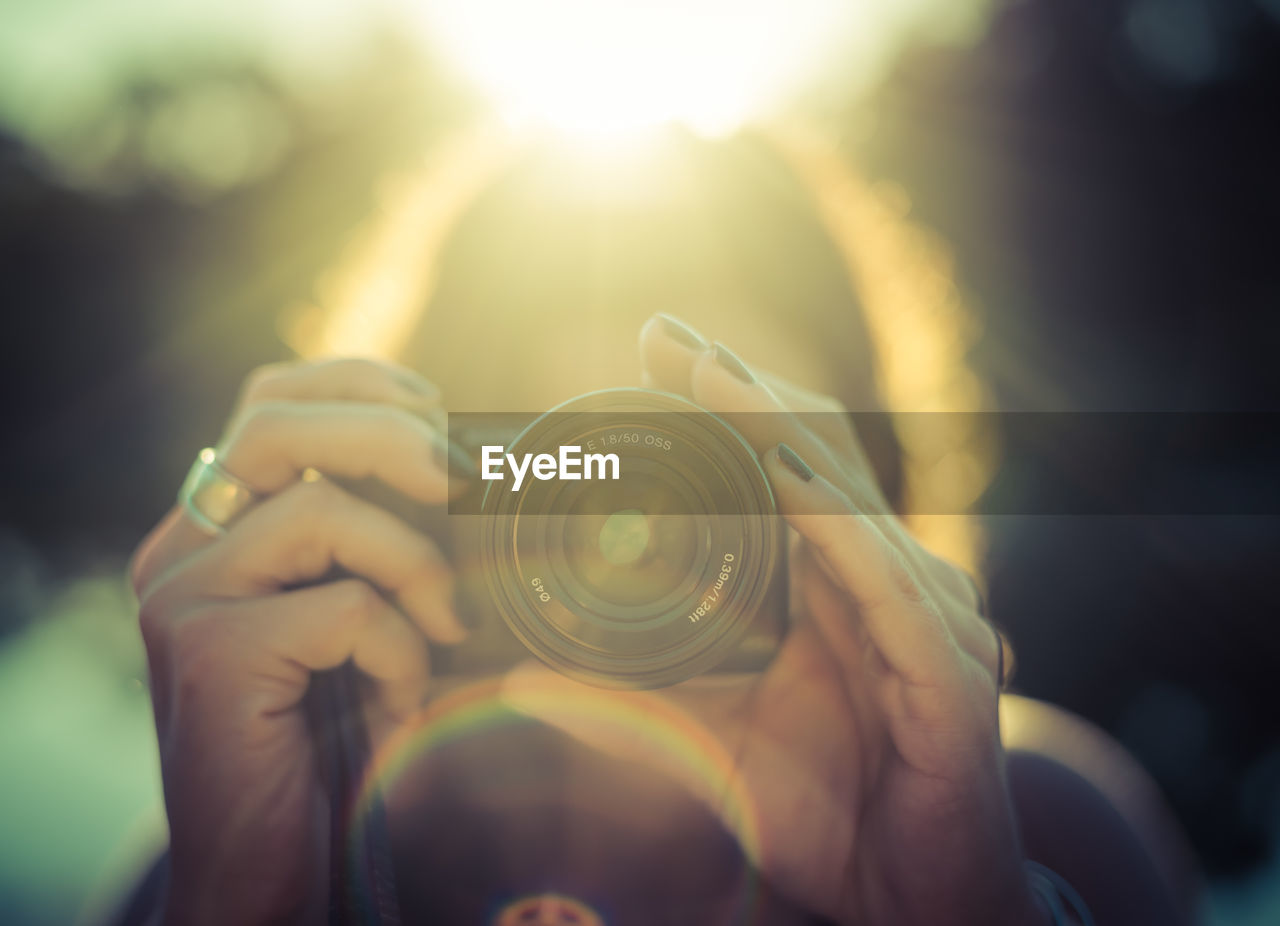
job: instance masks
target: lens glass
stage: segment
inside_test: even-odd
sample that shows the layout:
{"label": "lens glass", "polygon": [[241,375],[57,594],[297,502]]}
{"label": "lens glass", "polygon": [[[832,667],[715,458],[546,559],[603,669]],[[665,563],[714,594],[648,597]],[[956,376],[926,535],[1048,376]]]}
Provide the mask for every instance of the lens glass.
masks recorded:
{"label": "lens glass", "polygon": [[570,502],[561,545],[565,573],[557,576],[574,598],[595,604],[595,610],[609,609],[616,620],[636,616],[634,608],[649,614],[655,602],[664,600],[688,580],[689,568],[708,540],[705,519],[693,517],[689,503],[660,473],[635,474],[620,482],[584,482],[566,494],[575,493],[578,497]]}
{"label": "lens glass", "polygon": [[651,517],[638,509],[631,508],[616,511],[606,517],[597,536],[597,546],[600,554],[611,566],[622,567],[632,566],[648,558],[653,549],[651,543],[653,536]]}

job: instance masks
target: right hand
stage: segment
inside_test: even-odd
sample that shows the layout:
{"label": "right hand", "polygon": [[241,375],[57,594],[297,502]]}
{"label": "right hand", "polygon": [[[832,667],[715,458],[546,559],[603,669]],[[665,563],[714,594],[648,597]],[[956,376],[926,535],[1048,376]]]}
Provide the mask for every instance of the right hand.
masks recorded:
{"label": "right hand", "polygon": [[[417,501],[440,504],[448,498],[445,436],[426,419],[440,420],[437,389],[409,371],[362,359],[273,365],[251,375],[217,454],[223,466],[262,496],[221,538],[207,536],[176,506],[141,544],[131,567],[149,665],[170,834],[171,873],[166,922],[265,923],[318,917],[326,900],[327,807],[302,705],[311,674],[352,660],[369,682],[366,712],[374,734],[421,705],[430,672],[427,643],[454,644],[466,635],[453,609],[451,573],[434,543],[401,520],[324,480],[302,481],[306,468],[342,478],[374,477]],[[336,566],[353,577],[324,582]]]}

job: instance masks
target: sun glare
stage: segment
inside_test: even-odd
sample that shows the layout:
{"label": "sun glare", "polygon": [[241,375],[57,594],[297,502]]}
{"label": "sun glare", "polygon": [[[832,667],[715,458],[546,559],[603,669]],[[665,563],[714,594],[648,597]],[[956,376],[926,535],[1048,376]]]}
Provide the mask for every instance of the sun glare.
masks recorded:
{"label": "sun glare", "polygon": [[705,135],[726,134],[773,105],[806,78],[823,54],[842,7],[836,0],[526,0],[423,0],[419,12],[432,42],[493,101],[505,119],[516,125],[550,126],[569,135],[606,139],[637,134],[666,123],[681,123]]}

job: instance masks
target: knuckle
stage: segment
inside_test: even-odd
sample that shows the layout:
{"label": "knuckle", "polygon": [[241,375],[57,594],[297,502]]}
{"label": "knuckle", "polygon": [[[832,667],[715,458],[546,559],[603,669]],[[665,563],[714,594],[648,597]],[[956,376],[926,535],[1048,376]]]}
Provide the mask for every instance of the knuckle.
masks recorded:
{"label": "knuckle", "polygon": [[289,402],[273,399],[257,403],[244,411],[233,424],[231,430],[230,445],[257,444],[272,437],[278,430],[282,420],[288,412]]}
{"label": "knuckle", "polygon": [[135,598],[141,601],[150,582],[152,571],[150,567],[151,556],[144,552],[144,548],[140,546],[131,554],[127,567],[128,580],[133,591]]}
{"label": "knuckle", "polygon": [[832,395],[804,390],[798,395],[796,403],[803,417],[821,427],[829,429],[834,419],[844,419],[837,422],[839,427],[844,427],[849,419],[848,410],[841,400]]}
{"label": "knuckle", "polygon": [[159,595],[153,593],[145,596],[140,600],[138,611],[138,625],[144,644],[149,652],[157,651],[163,647],[168,638],[171,627],[171,610]]}
{"label": "knuckle", "polygon": [[374,426],[397,448],[395,452],[407,455],[423,453],[424,446],[429,453],[439,439],[434,427],[422,418],[404,409],[391,406],[385,406],[374,410]]}
{"label": "knuckle", "polygon": [[847,428],[852,429],[852,422],[849,410],[843,401],[833,395],[821,394],[816,398],[822,411],[835,415],[839,415],[844,419],[843,424]]}
{"label": "knuckle", "polygon": [[882,512],[888,508],[883,501],[883,496],[873,475],[858,471],[847,474],[848,488],[847,494],[855,509],[864,512]]}
{"label": "knuckle", "polygon": [[345,492],[330,480],[321,478],[294,483],[286,490],[289,495],[290,502],[311,516],[318,522],[322,522],[341,513],[346,506],[348,497]]}
{"label": "knuckle", "polygon": [[279,447],[282,430],[293,404],[285,400],[272,399],[259,402],[242,409],[233,419],[220,446],[218,455],[222,464],[232,473],[244,479],[246,473],[255,473],[254,482],[263,482],[257,488],[273,488],[276,482],[288,478],[291,472],[291,463]]}
{"label": "knuckle", "polygon": [[926,567],[940,587],[950,596],[976,609],[981,601],[981,592],[976,580],[963,568],[931,552],[925,551]]}
{"label": "knuckle", "polygon": [[954,590],[954,594],[970,608],[975,611],[984,611],[982,590],[978,582],[968,573],[958,567],[948,565],[947,575],[952,579],[948,587]]}
{"label": "knuckle", "polygon": [[245,378],[241,392],[241,404],[245,405],[259,401],[263,398],[274,393],[277,384],[284,374],[292,368],[292,363],[278,362],[260,366],[251,371]]}
{"label": "knuckle", "polygon": [[889,567],[895,586],[904,599],[914,604],[924,604],[927,600],[927,595],[921,583],[917,581],[916,577],[905,555],[896,546],[888,545],[888,559]]}
{"label": "knuckle", "polygon": [[274,400],[251,405],[241,410],[229,423],[225,437],[219,447],[218,454],[220,461],[234,474],[253,467],[255,462],[264,457],[264,447],[268,446],[273,432],[277,429],[280,419],[280,403]]}
{"label": "knuckle", "polygon": [[360,621],[366,621],[378,612],[384,605],[381,595],[367,582],[357,579],[348,579],[340,582],[335,586],[339,605],[343,612]]}
{"label": "knuckle", "polygon": [[[976,709],[973,720],[977,730],[985,732],[985,725],[980,721],[989,714],[992,721],[997,721],[997,711],[989,709],[996,704],[996,696],[1000,687],[999,681],[995,676],[995,669],[993,665],[985,664],[985,660],[977,658],[964,653],[961,658],[965,679],[974,695],[969,701]],[[998,734],[998,730],[991,730],[990,733]]]}
{"label": "knuckle", "polygon": [[393,372],[387,364],[368,357],[345,357],[333,361],[333,367],[334,371],[353,380],[370,384],[379,383],[394,383],[395,379]]}
{"label": "knuckle", "polygon": [[383,405],[368,409],[372,420],[380,427],[396,429],[400,433],[411,434],[416,437],[430,432],[430,427],[423,418],[401,407],[388,405]]}
{"label": "knuckle", "polygon": [[183,614],[191,609],[192,603],[190,593],[184,586],[183,577],[179,574],[167,574],[147,586],[139,597],[138,614],[138,625],[144,640],[148,645],[164,642],[172,636],[174,628]]}
{"label": "knuckle", "polygon": [[136,600],[140,602],[147,594],[152,585],[159,581],[174,564],[194,549],[191,542],[182,540],[180,522],[183,516],[176,504],[147,534],[137,545],[131,554],[126,569],[126,574]]}
{"label": "knuckle", "polygon": [[282,500],[287,508],[289,516],[296,518],[303,527],[302,535],[308,536],[318,544],[326,536],[331,534],[335,525],[341,526],[350,516],[352,499],[346,492],[327,478],[312,481],[302,481],[292,484],[282,494]]}

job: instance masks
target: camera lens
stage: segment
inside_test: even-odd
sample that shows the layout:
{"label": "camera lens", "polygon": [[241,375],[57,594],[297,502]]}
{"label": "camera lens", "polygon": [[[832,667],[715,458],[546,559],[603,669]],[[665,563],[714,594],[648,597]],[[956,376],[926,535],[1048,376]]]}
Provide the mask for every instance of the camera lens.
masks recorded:
{"label": "camera lens", "polygon": [[[537,418],[506,450],[518,459],[544,453],[555,457],[563,447],[579,448],[584,460],[583,472],[527,480],[518,492],[501,482],[489,484],[482,506],[481,560],[491,595],[508,626],[529,650],[565,674],[609,687],[657,687],[669,685],[713,668],[740,642],[760,607],[782,550],[772,492],[752,448],[722,420],[678,396],[643,389],[616,389],[581,396]],[[615,454],[618,478],[607,478],[603,461],[593,475],[587,454]]]}

